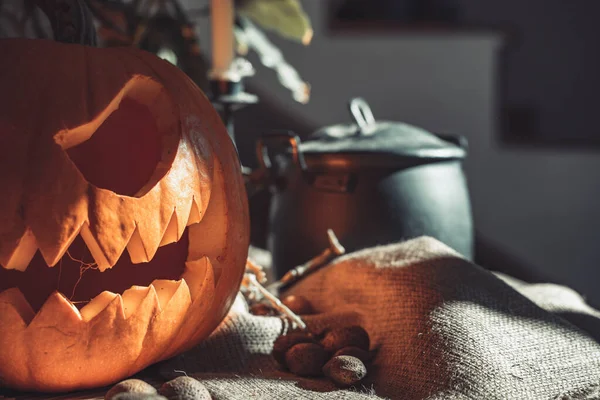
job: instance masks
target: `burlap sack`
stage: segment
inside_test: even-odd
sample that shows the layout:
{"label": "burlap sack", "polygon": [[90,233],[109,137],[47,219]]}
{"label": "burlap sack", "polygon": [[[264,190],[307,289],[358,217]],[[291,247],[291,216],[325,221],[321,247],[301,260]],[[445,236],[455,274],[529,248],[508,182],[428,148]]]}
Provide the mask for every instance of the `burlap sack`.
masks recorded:
{"label": "burlap sack", "polygon": [[600,335],[600,313],[588,307],[580,296],[569,289],[555,285],[530,285],[502,276],[493,274],[466,261],[448,247],[431,238],[422,238],[398,244],[370,249],[345,256],[300,282],[288,292],[308,297],[320,314],[306,319],[308,325],[314,327],[360,324],[367,329],[378,353],[361,388],[353,390],[337,390],[326,380],[303,379],[281,371],[269,355],[274,341],[284,328],[281,319],[248,315],[241,298],[220,328],[205,342],[192,351],[159,366],[164,377],[185,372],[203,380],[216,399],[352,399],[380,398],[401,399],[600,399],[600,346],[592,337]]}
{"label": "burlap sack", "polygon": [[[281,370],[269,354],[275,339],[286,327],[280,318],[250,316],[243,298],[239,297],[228,317],[210,338],[189,352],[150,368],[141,375],[158,385],[164,380],[186,373],[202,380],[216,399],[274,399],[481,399],[489,400],[600,399],[600,346],[593,337],[600,338],[600,313],[588,307],[580,296],[571,290],[557,285],[529,285],[504,276],[495,275],[464,260],[452,250],[434,239],[421,238],[398,244],[370,249],[345,256],[294,286],[289,292],[306,296],[320,313],[305,320],[313,328],[360,324],[368,330],[377,354],[361,387],[350,390],[338,390],[325,379],[303,379]],[[103,398],[102,390],[97,395],[67,396],[61,398]]]}

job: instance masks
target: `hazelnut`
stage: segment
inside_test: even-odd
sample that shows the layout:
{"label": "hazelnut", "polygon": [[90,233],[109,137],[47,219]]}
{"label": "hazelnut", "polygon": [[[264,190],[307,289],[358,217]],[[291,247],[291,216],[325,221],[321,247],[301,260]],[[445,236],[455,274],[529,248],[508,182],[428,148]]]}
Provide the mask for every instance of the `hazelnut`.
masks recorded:
{"label": "hazelnut", "polygon": [[286,335],[278,337],[275,341],[273,349],[272,354],[276,361],[285,366],[285,355],[288,350],[293,346],[300,343],[316,343],[310,332],[298,331],[296,332],[292,332]]}
{"label": "hazelnut", "polygon": [[345,347],[357,347],[366,351],[368,351],[370,346],[370,342],[368,334],[362,327],[356,325],[347,327],[332,329],[326,333],[321,341],[321,343],[327,352],[334,353]]}
{"label": "hazelnut", "polygon": [[373,356],[370,352],[355,346],[350,346],[339,349],[334,355],[334,357],[339,356],[350,356],[355,357],[359,359],[364,363],[370,362]]}
{"label": "hazelnut", "polygon": [[285,297],[281,302],[290,309],[293,313],[300,315],[307,315],[314,314],[314,310],[310,302],[303,296],[290,295]]}
{"label": "hazelnut", "polygon": [[334,357],[323,367],[323,371],[324,375],[331,379],[338,387],[346,387],[354,385],[361,381],[367,374],[367,369],[361,360],[355,357],[342,355]]}
{"label": "hazelnut", "polygon": [[206,387],[200,382],[192,377],[184,376],[180,376],[162,385],[158,392],[169,400],[211,400],[212,398]]}
{"label": "hazelnut", "polygon": [[285,354],[285,361],[289,370],[296,375],[305,377],[318,376],[322,375],[322,369],[327,361],[327,354],[321,345],[314,343],[300,343],[291,347]]}
{"label": "hazelnut", "polygon": [[166,398],[160,395],[156,394],[137,393],[131,392],[122,392],[112,397],[112,400],[167,400]]}
{"label": "hazelnut", "polygon": [[107,392],[105,396],[105,400],[113,400],[115,396],[121,393],[132,393],[150,395],[157,393],[156,389],[151,385],[144,381],[139,379],[127,379],[116,384]]}

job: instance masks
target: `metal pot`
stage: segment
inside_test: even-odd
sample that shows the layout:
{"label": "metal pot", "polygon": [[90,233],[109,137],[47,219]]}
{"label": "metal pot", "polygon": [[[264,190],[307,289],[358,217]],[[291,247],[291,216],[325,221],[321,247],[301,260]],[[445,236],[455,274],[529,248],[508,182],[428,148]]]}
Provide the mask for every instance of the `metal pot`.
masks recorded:
{"label": "metal pot", "polygon": [[[473,251],[473,232],[470,202],[466,181],[462,168],[462,161],[466,155],[466,140],[458,136],[437,136],[408,124],[375,120],[367,103],[359,97],[350,101],[350,110],[355,123],[331,126],[317,131],[304,142],[292,134],[279,134],[263,137],[258,143],[258,153],[263,172],[268,170],[271,177],[272,198],[270,208],[267,248],[272,254],[276,275],[280,277],[291,268],[315,256],[328,246],[327,230],[332,229],[348,252],[425,235],[435,237],[470,259]],[[274,144],[281,141],[286,144],[285,148],[274,152]]]}

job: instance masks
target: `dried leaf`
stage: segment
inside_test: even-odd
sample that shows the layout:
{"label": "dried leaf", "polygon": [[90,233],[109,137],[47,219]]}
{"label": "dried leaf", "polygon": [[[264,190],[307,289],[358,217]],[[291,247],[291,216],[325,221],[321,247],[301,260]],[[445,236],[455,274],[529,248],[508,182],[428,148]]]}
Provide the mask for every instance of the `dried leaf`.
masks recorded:
{"label": "dried leaf", "polygon": [[249,0],[241,3],[238,8],[238,12],[242,15],[249,18],[264,28],[275,32],[289,39],[299,41],[306,45],[310,44],[313,34],[313,32],[310,20],[300,4],[299,0]]}

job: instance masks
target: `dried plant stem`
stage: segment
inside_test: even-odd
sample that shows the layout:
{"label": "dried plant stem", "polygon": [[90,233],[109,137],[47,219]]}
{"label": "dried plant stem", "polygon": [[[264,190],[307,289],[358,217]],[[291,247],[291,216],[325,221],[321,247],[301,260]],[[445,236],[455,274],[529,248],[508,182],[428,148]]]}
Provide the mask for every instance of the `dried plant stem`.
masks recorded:
{"label": "dried plant stem", "polygon": [[272,292],[277,292],[281,287],[290,285],[302,279],[309,274],[330,263],[335,258],[345,253],[345,248],[340,243],[332,229],[328,229],[327,232],[329,243],[329,247],[327,248],[320,254],[305,263],[290,270],[279,280],[269,285],[268,290]]}
{"label": "dried plant stem", "polygon": [[255,275],[251,273],[245,275],[248,280],[248,283],[252,284],[271,304],[273,308],[290,319],[301,329],[306,329],[306,325],[300,317],[293,312],[286,306],[274,295],[270,292],[258,282]]}

